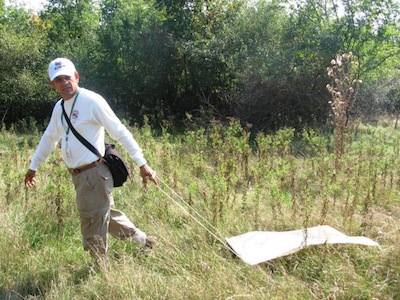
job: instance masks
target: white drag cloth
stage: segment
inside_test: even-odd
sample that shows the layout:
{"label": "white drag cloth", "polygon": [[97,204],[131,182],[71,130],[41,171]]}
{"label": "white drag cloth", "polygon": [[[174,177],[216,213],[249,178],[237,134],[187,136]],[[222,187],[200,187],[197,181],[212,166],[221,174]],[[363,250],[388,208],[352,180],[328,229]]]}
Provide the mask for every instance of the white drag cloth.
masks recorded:
{"label": "white drag cloth", "polygon": [[337,230],[327,225],[323,225],[305,229],[281,232],[263,231],[254,231],[225,239],[229,245],[242,260],[251,265],[255,265],[267,261],[294,253],[308,246],[324,244],[355,244],[371,246],[379,246],[378,243],[368,238],[360,236],[348,236]]}

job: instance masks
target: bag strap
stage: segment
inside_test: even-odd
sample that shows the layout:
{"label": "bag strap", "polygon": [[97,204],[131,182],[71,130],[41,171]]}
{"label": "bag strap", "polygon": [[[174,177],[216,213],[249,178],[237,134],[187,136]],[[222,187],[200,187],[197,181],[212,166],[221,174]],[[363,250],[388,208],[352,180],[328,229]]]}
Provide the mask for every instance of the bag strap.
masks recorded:
{"label": "bag strap", "polygon": [[64,105],[64,100],[62,100],[61,103],[62,108],[64,117],[66,120],[70,129],[79,141],[84,145],[92,152],[97,156],[100,158],[102,158],[102,156],[96,148],[81,135],[76,130],[73,126],[65,110]]}

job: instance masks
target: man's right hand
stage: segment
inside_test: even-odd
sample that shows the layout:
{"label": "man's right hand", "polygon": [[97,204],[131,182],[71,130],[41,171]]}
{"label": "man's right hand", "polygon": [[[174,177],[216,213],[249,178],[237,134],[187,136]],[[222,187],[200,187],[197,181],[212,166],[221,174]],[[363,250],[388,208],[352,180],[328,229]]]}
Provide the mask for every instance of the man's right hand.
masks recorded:
{"label": "man's right hand", "polygon": [[36,184],[35,174],[36,176],[36,171],[31,170],[29,169],[26,174],[25,177],[25,185],[28,189]]}

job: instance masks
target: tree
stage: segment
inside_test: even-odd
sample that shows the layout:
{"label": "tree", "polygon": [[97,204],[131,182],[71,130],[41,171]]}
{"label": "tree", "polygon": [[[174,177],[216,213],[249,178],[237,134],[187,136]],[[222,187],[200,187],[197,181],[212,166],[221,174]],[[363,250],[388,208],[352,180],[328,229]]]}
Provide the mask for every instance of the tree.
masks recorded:
{"label": "tree", "polygon": [[49,93],[49,89],[47,86],[46,71],[42,68],[44,65],[44,57],[42,51],[45,44],[45,32],[39,18],[34,14],[29,13],[22,9],[13,7],[2,7],[0,19],[0,117],[1,124],[9,125],[21,119],[31,117],[39,120],[44,120],[48,114],[46,111],[51,108],[46,97]]}
{"label": "tree", "polygon": [[368,78],[374,78],[381,69],[386,67],[388,62],[394,57],[398,57],[400,53],[399,40],[400,42],[400,7],[398,1],[394,0],[375,1],[365,0],[354,1],[344,0],[345,13],[343,17],[338,20],[337,27],[340,33],[342,51],[352,51],[359,59],[360,64],[359,73],[359,77],[364,79],[364,81]]}
{"label": "tree", "polygon": [[171,68],[173,63],[174,51],[173,45],[169,35],[164,31],[162,26],[163,14],[155,9],[150,1],[120,1],[108,0],[103,2],[101,25],[99,33],[99,40],[101,45],[98,50],[98,55],[96,59],[96,72],[98,76],[96,85],[125,115],[129,119],[139,119],[143,114],[158,115],[161,119],[168,100],[175,97],[174,90],[169,80],[173,75]]}
{"label": "tree", "polygon": [[97,29],[99,25],[100,12],[99,11],[99,5],[96,0],[49,0],[40,16],[47,30],[48,38],[48,44],[46,47],[46,56],[52,59],[61,56],[69,57],[80,63],[86,61],[86,56],[90,54],[94,50],[97,42]]}
{"label": "tree", "polygon": [[[396,0],[343,0],[343,13],[333,0],[299,0],[289,1],[267,0],[250,1],[244,0],[185,0],[181,1],[161,0],[51,0],[38,17],[16,11],[5,11],[4,1],[0,7],[3,17],[1,21],[2,65],[6,71],[2,72],[2,116],[11,116],[3,103],[11,103],[10,97],[27,89],[23,94],[35,99],[46,99],[50,92],[44,83],[39,89],[25,85],[14,90],[23,79],[14,80],[23,73],[32,83],[45,74],[48,62],[56,56],[67,56],[75,62],[81,74],[82,84],[103,94],[117,110],[122,111],[129,120],[140,120],[143,114],[148,115],[154,124],[172,116],[182,121],[188,113],[208,121],[214,118],[224,119],[230,116],[238,118],[244,123],[252,123],[254,130],[270,130],[287,126],[299,128],[324,123],[329,119],[330,109],[328,102],[331,96],[325,86],[329,79],[325,68],[337,53],[354,53],[358,58],[356,77],[364,82],[361,93],[366,93],[349,114],[361,113],[361,104],[365,107],[374,100],[370,91],[379,89],[379,83],[399,64],[399,9]],[[19,62],[28,68],[19,69],[12,65],[13,61]],[[25,107],[12,109],[18,114],[23,114]],[[385,80],[396,79],[388,76]],[[34,89],[38,94],[32,96]]]}
{"label": "tree", "polygon": [[248,1],[239,0],[229,1],[224,0],[212,1],[187,0],[182,1],[157,0],[156,8],[165,12],[164,26],[172,38],[176,49],[173,67],[173,85],[176,90],[176,97],[169,102],[171,106],[180,109],[175,113],[182,118],[186,112],[194,113],[200,111],[202,106],[210,110],[209,118],[216,115],[220,116],[227,114],[227,103],[221,100],[224,94],[232,89],[235,78],[235,59],[238,53],[239,42],[235,40],[233,29],[238,16]]}
{"label": "tree", "polygon": [[395,128],[397,128],[400,115],[400,90],[399,88],[397,89],[392,89],[388,92],[387,96],[388,100],[388,109],[390,113],[395,115]]}
{"label": "tree", "polygon": [[[399,45],[399,27],[397,6],[394,1],[344,1],[344,14],[340,14],[338,6],[331,1],[290,1],[294,6],[284,5],[283,1],[258,1],[255,10],[247,13],[244,22],[251,30],[246,38],[246,30],[237,30],[238,34],[244,36],[243,40],[247,51],[246,61],[248,68],[243,68],[243,85],[238,89],[244,93],[233,101],[239,112],[248,111],[247,118],[259,128],[279,128],[283,126],[303,126],[314,122],[323,123],[328,120],[330,108],[327,104],[330,96],[324,85],[328,79],[324,68],[337,53],[353,52],[358,57],[359,64],[356,71],[357,79],[362,79],[367,89],[369,79],[381,73],[382,68],[391,67],[387,64],[398,57]],[[352,106],[356,110],[358,106]]]}

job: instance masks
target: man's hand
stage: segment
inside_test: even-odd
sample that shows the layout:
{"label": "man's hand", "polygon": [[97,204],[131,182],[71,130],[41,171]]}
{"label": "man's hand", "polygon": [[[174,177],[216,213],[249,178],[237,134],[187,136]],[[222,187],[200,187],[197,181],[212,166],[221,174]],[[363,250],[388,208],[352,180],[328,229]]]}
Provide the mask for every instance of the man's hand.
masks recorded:
{"label": "man's hand", "polygon": [[26,174],[25,177],[25,185],[28,189],[36,184],[35,174],[36,176],[36,171],[31,170],[29,169]]}
{"label": "man's hand", "polygon": [[143,185],[146,187],[147,185],[147,180],[149,179],[157,185],[158,185],[158,183],[156,179],[156,173],[151,167],[146,164],[140,167],[140,174],[142,178]]}

